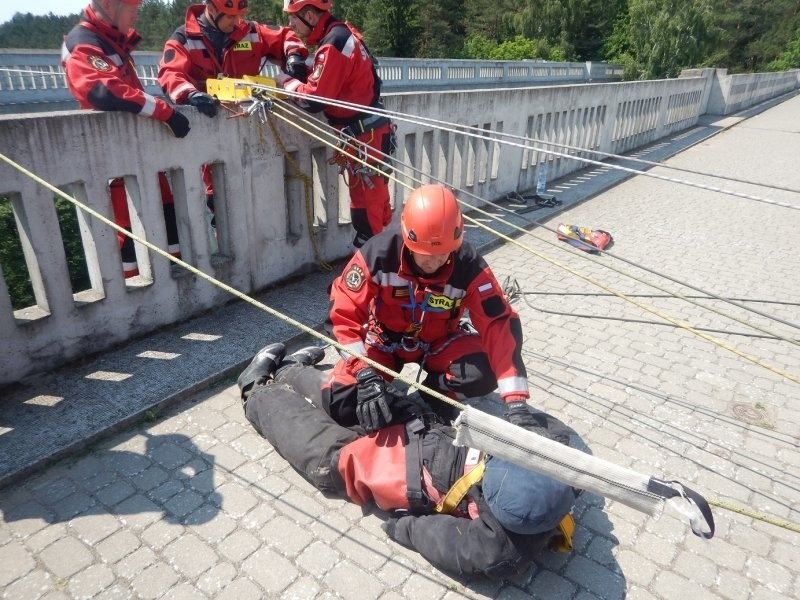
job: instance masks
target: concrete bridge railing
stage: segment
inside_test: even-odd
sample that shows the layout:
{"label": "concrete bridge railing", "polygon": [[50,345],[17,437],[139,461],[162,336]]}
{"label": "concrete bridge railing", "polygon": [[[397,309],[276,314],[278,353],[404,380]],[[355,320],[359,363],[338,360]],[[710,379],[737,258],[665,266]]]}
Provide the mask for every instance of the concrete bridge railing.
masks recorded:
{"label": "concrete bridge railing", "polygon": [[[383,91],[470,89],[498,87],[620,81],[623,73],[622,67],[613,64],[593,62],[500,61],[438,60],[395,58],[380,58],[379,73],[384,82]],[[0,49],[0,114],[35,112],[43,110],[67,110],[77,108],[77,104],[69,92],[60,62],[60,52],[53,50],[30,50]],[[149,93],[156,95],[163,95],[156,81],[161,53],[144,51],[134,53],[139,75]],[[279,68],[270,64],[264,68],[263,74],[276,75]]]}
{"label": "concrete bridge railing", "polygon": [[[333,151],[287,124],[276,121],[276,129],[291,156],[312,179],[313,194],[307,207],[304,191],[268,127],[254,119],[209,119],[187,107],[181,109],[191,120],[192,130],[185,140],[174,139],[163,124],[124,113],[73,112],[0,117],[0,152],[111,219],[108,179],[124,176],[129,194],[133,232],[164,249],[167,243],[156,173],[166,171],[172,183],[183,259],[244,293],[252,293],[287,277],[309,271],[316,263],[312,238],[324,259],[331,260],[348,255],[351,236],[346,185],[327,160]],[[223,305],[231,296],[196,276],[175,271],[167,260],[138,247],[139,277],[124,280],[115,232],[95,218],[79,213],[80,235],[90,281],[89,289],[73,290],[67,272],[65,251],[52,193],[4,162],[0,163],[0,196],[12,205],[35,302],[34,306],[14,307],[4,278],[0,276],[0,386]],[[714,78],[706,73],[671,80],[445,92],[388,94],[385,99],[389,110],[541,139],[545,141],[618,154],[694,125],[707,108]],[[576,158],[551,156],[540,150],[518,148],[399,121],[397,159],[486,199],[533,187],[538,170],[546,164],[549,179],[559,178],[584,166]],[[216,193],[216,236],[209,232],[200,166],[213,163]],[[392,197],[396,208],[402,204],[406,189],[395,182]],[[772,94],[789,90],[772,85]]]}

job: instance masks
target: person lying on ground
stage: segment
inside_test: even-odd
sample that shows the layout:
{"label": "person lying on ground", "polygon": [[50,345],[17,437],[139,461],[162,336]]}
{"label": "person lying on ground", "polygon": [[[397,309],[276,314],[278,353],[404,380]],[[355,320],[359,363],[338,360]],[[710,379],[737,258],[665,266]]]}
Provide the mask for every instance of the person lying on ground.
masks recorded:
{"label": "person lying on ground", "polygon": [[[547,477],[472,449],[453,446],[454,428],[444,424],[418,396],[403,397],[391,385],[393,424],[366,435],[358,425],[348,428],[338,424],[322,407],[320,389],[324,373],[311,366],[322,359],[324,352],[318,348],[304,349],[284,359],[285,349],[281,343],[264,347],[238,379],[247,418],[255,428],[302,476],[322,492],[345,498],[361,506],[371,503],[390,514],[382,527],[391,539],[418,552],[436,567],[456,575],[483,574],[492,578],[507,578],[526,570],[536,556],[553,544],[569,547],[573,522],[569,513],[577,496],[574,489]],[[553,416],[531,410],[532,431],[566,443],[570,430]]]}

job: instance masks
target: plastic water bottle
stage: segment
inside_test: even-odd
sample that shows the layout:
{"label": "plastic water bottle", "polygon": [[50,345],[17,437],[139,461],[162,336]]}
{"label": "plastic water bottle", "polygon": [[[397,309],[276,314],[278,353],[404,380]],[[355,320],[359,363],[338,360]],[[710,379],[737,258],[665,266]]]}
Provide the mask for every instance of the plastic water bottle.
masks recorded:
{"label": "plastic water bottle", "polygon": [[543,162],[539,164],[537,172],[536,190],[536,194],[540,196],[544,195],[546,191],[547,185],[547,176],[548,166],[547,162]]}

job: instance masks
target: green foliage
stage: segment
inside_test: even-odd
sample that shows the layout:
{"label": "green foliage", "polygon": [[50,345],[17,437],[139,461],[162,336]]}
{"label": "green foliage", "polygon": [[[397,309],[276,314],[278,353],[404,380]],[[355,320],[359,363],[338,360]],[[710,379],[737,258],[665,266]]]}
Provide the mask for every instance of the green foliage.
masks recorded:
{"label": "green foliage", "polygon": [[800,26],[800,4],[795,0],[771,0],[767,2],[760,0],[717,0],[716,23],[724,32],[714,54],[715,66],[726,67],[732,72],[763,70],[765,64],[776,59],[785,50]]}
{"label": "green foliage", "polygon": [[363,17],[363,24],[360,29],[364,35],[371,52],[376,56],[413,57],[415,53],[415,40],[418,32],[416,6],[406,0],[374,0],[370,4],[370,10]]}
{"label": "green foliage", "polygon": [[495,41],[491,40],[480,34],[472,34],[465,40],[463,53],[465,58],[480,60],[484,60],[489,58],[498,45]]}
{"label": "green foliage", "polygon": [[515,60],[532,59],[537,58],[538,49],[536,43],[532,40],[517,34],[512,40],[507,40],[499,44],[490,54],[490,58],[494,60]]}
{"label": "green foliage", "polygon": [[36,304],[26,264],[11,203],[8,198],[0,197],[0,267],[11,298],[12,307],[17,310]]}
{"label": "green foliage", "polygon": [[[17,310],[36,304],[27,264],[26,264],[12,205],[8,198],[0,197],[0,265],[11,299],[12,307]],[[71,284],[73,293],[91,288],[75,207],[65,200],[57,196],[54,200],[57,218],[60,226]]]}
{"label": "green foliage", "polygon": [[80,14],[65,16],[57,16],[50,14],[43,16],[35,16],[29,13],[16,13],[10,20],[0,26],[0,48],[41,49],[51,49],[60,48],[63,41],[63,37],[80,18]]}
{"label": "green foliage", "polygon": [[[550,60],[606,60],[624,65],[627,78],[675,76],[682,68],[705,66],[726,67],[732,72],[774,69],[796,64],[794,41],[800,28],[800,3],[796,0],[588,0],[374,0],[334,0],[334,14],[358,27],[375,56],[504,59],[532,58]],[[63,37],[80,17],[36,16],[18,13],[7,23],[0,26],[0,48],[59,48]],[[144,38],[140,49],[160,51],[170,34],[183,23],[186,8],[195,0],[144,0],[136,28]],[[286,25],[282,0],[249,0],[250,11],[247,18],[263,23]]]}
{"label": "green foliage", "polygon": [[73,293],[89,289],[91,285],[88,273],[76,210],[73,204],[60,197],[55,197],[55,208],[61,232],[71,285]]}
{"label": "green foliage", "polygon": [[714,20],[714,8],[717,0],[629,0],[626,14],[621,14],[614,23],[612,31],[606,40],[603,49],[606,60],[623,64],[627,78],[647,79],[676,76],[684,68],[691,66],[700,66],[718,42],[721,32]]}
{"label": "green foliage", "polygon": [[779,55],[777,59],[769,63],[765,68],[769,71],[780,71],[794,69],[800,69],[800,28],[795,33],[795,37],[788,42],[786,50]]}
{"label": "green foliage", "polygon": [[563,48],[551,46],[545,39],[532,40],[517,34],[513,39],[504,41],[498,44],[479,34],[473,34],[465,41],[463,54],[466,58],[488,60],[520,60],[533,59],[555,61],[564,61],[566,53]]}

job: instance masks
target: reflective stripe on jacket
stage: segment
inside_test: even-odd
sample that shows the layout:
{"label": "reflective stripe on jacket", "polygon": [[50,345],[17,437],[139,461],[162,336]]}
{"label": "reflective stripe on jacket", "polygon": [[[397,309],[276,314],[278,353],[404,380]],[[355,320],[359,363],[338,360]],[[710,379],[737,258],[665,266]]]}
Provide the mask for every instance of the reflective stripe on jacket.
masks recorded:
{"label": "reflective stripe on jacket", "polygon": [[333,334],[340,344],[357,349],[364,341],[367,330],[379,335],[405,334],[413,329],[420,342],[432,344],[458,331],[459,321],[468,308],[471,321],[478,333],[499,387],[500,396],[518,395],[528,397],[527,374],[521,355],[522,333],[518,315],[505,299],[501,288],[487,264],[469,243],[465,242],[440,271],[429,277],[415,274],[399,230],[393,228],[373,237],[357,252],[332,285],[330,318]]}
{"label": "reflective stripe on jacket", "polygon": [[66,35],[62,49],[62,64],[65,69],[69,89],[78,101],[81,108],[108,111],[124,111],[165,121],[172,116],[174,109],[165,102],[145,92],[137,74],[131,54],[142,38],[133,30],[124,35],[100,19],[89,6],[85,9],[83,19]]}

